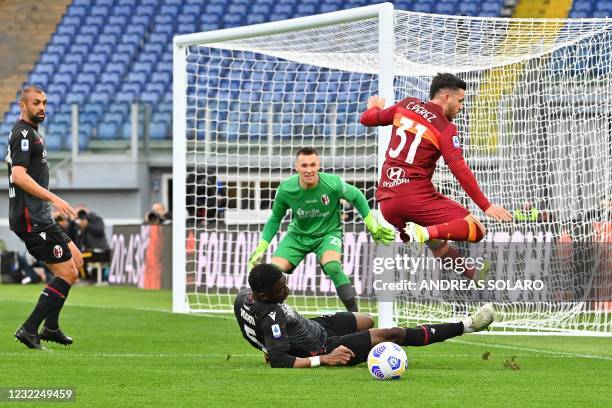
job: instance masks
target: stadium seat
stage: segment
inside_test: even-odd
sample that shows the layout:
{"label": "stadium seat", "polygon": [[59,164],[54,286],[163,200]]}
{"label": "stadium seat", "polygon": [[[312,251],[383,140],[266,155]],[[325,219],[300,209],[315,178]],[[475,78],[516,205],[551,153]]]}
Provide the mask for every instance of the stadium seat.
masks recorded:
{"label": "stadium seat", "polygon": [[103,122],[99,124],[97,131],[97,137],[101,139],[115,139],[119,137],[119,133],[118,131],[119,125],[113,122],[107,123],[108,122]]}
{"label": "stadium seat", "polygon": [[57,65],[62,61],[62,58],[60,54],[52,53],[54,52],[43,51],[43,52],[39,61],[39,63],[44,63],[44,64],[56,66]]}
{"label": "stadium seat", "polygon": [[116,15],[113,15],[109,16],[107,25],[118,26],[123,27],[127,26],[128,22],[128,18],[131,14],[131,11],[129,11],[124,15],[122,15],[116,11],[121,7],[115,7],[114,11]]}
{"label": "stadium seat", "polygon": [[35,84],[44,88],[47,84],[49,81],[49,77],[50,76],[45,73],[32,73],[29,78],[29,82],[33,84]]}
{"label": "stadium seat", "polygon": [[169,127],[168,123],[162,122],[154,122],[150,124],[149,129],[149,137],[152,139],[156,140],[163,139],[167,137],[168,137],[168,127]]}

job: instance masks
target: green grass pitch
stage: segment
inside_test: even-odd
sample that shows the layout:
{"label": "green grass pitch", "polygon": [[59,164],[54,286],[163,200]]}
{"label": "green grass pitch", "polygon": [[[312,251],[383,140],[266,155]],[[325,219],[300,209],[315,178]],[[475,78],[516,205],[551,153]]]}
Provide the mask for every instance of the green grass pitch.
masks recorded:
{"label": "green grass pitch", "polygon": [[[58,404],[48,403],[42,406],[98,406],[110,407],[147,406],[186,407],[191,406],[302,407],[393,407],[398,406],[421,407],[523,407],[538,406],[561,407],[611,407],[610,379],[612,374],[612,338],[594,338],[499,336],[468,335],[443,343],[421,348],[406,348],[410,368],[399,381],[379,382],[369,375],[365,364],[354,367],[325,367],[301,370],[274,370],[265,365],[262,356],[242,339],[233,315],[178,315],[170,313],[171,295],[168,291],[144,291],[130,288],[77,286],[72,291],[60,321],[66,332],[75,337],[75,344],[65,347],[48,342],[48,351],[31,351],[13,340],[13,333],[30,311],[42,286],[0,285],[0,387],[71,387],[76,389],[76,401]],[[513,356],[520,369],[504,368],[504,362]],[[0,402],[0,406],[41,406],[37,404]],[[481,357],[490,352],[488,360]]]}

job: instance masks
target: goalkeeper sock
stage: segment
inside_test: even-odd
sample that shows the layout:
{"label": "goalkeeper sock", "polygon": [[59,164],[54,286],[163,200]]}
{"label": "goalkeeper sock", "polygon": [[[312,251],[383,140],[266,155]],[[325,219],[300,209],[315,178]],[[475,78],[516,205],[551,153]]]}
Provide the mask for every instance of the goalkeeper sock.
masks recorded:
{"label": "goalkeeper sock", "polygon": [[350,283],[350,281],[344,272],[341,263],[338,261],[331,261],[323,265],[322,268],[324,272],[333,282],[339,297],[348,311],[356,312],[358,309],[355,298],[356,294],[354,289]]}
{"label": "goalkeeper sock", "polygon": [[427,227],[427,231],[430,239],[438,239],[459,241],[478,242],[483,238],[483,233],[476,223],[463,219],[458,219],[450,222]]}
{"label": "goalkeeper sock", "polygon": [[458,323],[449,323],[428,325],[424,325],[414,328],[405,328],[405,341],[400,345],[405,346],[423,346],[443,341],[447,339],[462,335],[464,330],[464,324],[460,322]]}

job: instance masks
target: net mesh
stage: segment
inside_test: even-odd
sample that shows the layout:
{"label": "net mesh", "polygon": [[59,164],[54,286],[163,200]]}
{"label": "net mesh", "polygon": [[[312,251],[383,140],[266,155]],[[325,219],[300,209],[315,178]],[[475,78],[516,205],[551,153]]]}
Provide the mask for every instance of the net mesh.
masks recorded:
{"label": "net mesh", "polygon": [[[612,182],[611,82],[612,58],[611,23],[607,20],[523,20],[445,16],[395,11],[394,81],[396,101],[409,96],[427,100],[430,80],[437,72],[453,72],[468,83],[464,111],[455,120],[461,134],[464,154],[488,199],[511,210],[534,208],[540,213],[536,218],[504,225],[486,221],[441,160],[433,180],[437,188],[469,209],[486,224],[489,239],[502,240],[536,239],[570,242],[611,242]],[[285,33],[189,46],[187,50],[187,157],[187,229],[188,233],[187,288],[189,308],[193,311],[231,311],[234,292],[246,285],[246,262],[269,215],[277,185],[292,172],[295,151],[304,145],[318,148],[324,171],[334,172],[363,191],[373,207],[377,174],[377,133],[358,124],[368,97],[378,93],[378,19],[367,19]],[[610,331],[609,302],[499,303],[501,328],[516,329]],[[319,268],[312,254],[288,277],[294,303],[300,311],[316,313],[341,309],[332,285]],[[365,267],[359,256],[368,240],[358,213],[346,206],[344,268],[358,291],[362,311],[376,312],[375,300],[365,290]],[[407,294],[396,299],[396,322],[442,320],[459,307],[452,302],[418,300]],[[266,256],[269,261],[281,233],[276,236]],[[611,287],[609,275],[600,285],[605,293]],[[280,230],[284,232],[291,215],[287,216]],[[569,271],[551,270],[563,277]]]}

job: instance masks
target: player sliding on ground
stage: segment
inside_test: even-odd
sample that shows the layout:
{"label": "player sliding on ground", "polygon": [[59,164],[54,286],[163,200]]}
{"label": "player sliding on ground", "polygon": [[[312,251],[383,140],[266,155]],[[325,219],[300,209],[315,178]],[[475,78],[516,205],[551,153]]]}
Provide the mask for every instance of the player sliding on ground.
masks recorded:
{"label": "player sliding on ground", "polygon": [[[436,191],[431,179],[436,167],[436,163],[441,156],[464,190],[486,215],[499,221],[512,221],[512,214],[502,207],[491,204],[480,189],[474,176],[464,160],[461,145],[456,126],[451,123],[463,107],[466,85],[465,81],[449,73],[435,75],[430,84],[430,102],[423,102],[415,98],[407,98],[386,109],[384,100],[375,95],[369,98],[366,110],[361,117],[361,123],[366,126],[382,126],[393,125],[391,140],[387,149],[376,196],[382,216],[399,230],[403,241],[426,242],[435,256],[454,260],[461,256],[456,249],[449,246],[445,240],[478,242],[485,236],[485,229],[478,219],[461,205]],[[475,269],[467,269],[464,274],[468,278],[477,278]]]}
{"label": "player sliding on ground", "polygon": [[372,214],[363,193],[337,176],[321,172],[319,157],[313,148],[301,148],[297,153],[295,168],[298,174],[293,176],[281,183],[276,193],[271,216],[265,225],[260,242],[249,259],[248,267],[249,271],[261,260],[288,209],[292,210],[292,220],[284,237],[273,255],[272,263],[286,273],[291,273],[310,251],[315,253],[324,272],[333,282],[339,297],[348,311],[357,311],[356,293],[342,267],[341,261],[343,234],[341,219],[341,198],[349,201],[358,210],[375,242],[386,244],[394,241],[395,233],[392,229],[380,226]]}
{"label": "player sliding on ground", "polygon": [[234,312],[244,338],[254,347],[266,352],[266,358],[274,368],[307,368],[322,365],[353,365],[365,362],[372,347],[380,343],[390,341],[402,346],[425,346],[467,333],[480,331],[488,327],[495,319],[492,305],[484,305],[473,315],[460,322],[428,325],[423,325],[413,328],[398,328],[372,329],[374,322],[371,316],[361,313],[344,312],[306,319],[284,303],[289,293],[285,276],[276,266],[269,264],[259,264],[253,268],[248,279],[250,289],[244,289],[239,292],[234,303]]}

